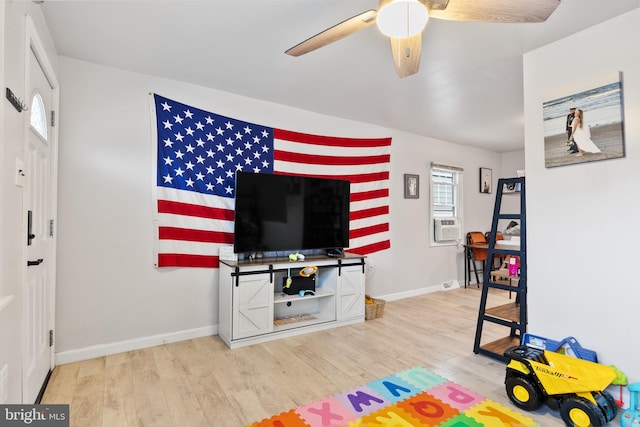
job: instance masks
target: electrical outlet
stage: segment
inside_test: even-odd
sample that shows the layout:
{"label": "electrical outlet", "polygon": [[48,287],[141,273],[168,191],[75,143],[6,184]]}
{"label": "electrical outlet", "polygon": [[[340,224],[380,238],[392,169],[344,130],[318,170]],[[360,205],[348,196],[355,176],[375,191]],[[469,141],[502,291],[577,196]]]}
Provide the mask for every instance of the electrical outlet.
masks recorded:
{"label": "electrical outlet", "polygon": [[8,376],[9,366],[5,364],[0,371],[0,404],[6,404],[8,399]]}
{"label": "electrical outlet", "polygon": [[457,280],[450,280],[446,281],[441,284],[442,290],[450,290],[459,288],[459,284]]}

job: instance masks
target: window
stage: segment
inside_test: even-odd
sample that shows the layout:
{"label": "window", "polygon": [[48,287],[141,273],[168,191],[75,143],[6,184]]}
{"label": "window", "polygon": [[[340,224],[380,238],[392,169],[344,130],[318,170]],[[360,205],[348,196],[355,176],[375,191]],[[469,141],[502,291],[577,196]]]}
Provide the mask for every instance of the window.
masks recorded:
{"label": "window", "polygon": [[[462,186],[463,168],[432,163],[431,168],[431,221],[435,228],[436,220],[446,218],[457,219],[456,228],[462,229],[462,196]],[[443,244],[457,244],[457,241],[450,241]],[[436,243],[437,240],[434,235],[432,243]]]}
{"label": "window", "polygon": [[444,217],[456,217],[456,195],[457,191],[455,183],[457,181],[455,172],[434,169],[432,170],[433,190],[433,218]]}
{"label": "window", "polygon": [[46,112],[42,98],[37,92],[32,99],[30,110],[30,123],[32,128],[45,140],[47,140],[47,129]]}

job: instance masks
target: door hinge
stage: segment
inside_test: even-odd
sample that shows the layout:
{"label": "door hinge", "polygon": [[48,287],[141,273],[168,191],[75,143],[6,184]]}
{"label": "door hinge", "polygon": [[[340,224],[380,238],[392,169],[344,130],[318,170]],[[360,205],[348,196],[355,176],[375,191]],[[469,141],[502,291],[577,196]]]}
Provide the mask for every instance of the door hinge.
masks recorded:
{"label": "door hinge", "polygon": [[55,122],[56,117],[56,113],[53,109],[51,112],[51,127],[55,127],[56,121]]}
{"label": "door hinge", "polygon": [[52,237],[53,237],[54,233],[54,221],[52,218],[49,222],[49,236]]}
{"label": "door hinge", "polygon": [[51,330],[49,332],[49,347],[52,347],[54,342],[54,332],[55,331]]}

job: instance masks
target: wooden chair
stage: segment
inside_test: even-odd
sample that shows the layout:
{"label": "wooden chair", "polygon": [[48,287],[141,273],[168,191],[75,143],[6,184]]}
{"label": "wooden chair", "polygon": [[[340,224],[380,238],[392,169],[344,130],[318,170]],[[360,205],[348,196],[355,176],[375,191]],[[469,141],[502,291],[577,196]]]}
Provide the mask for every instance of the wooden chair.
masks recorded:
{"label": "wooden chair", "polygon": [[[479,280],[478,267],[477,263],[481,262],[481,271],[484,275],[484,270],[486,266],[487,256],[488,250],[483,248],[471,248],[467,251],[468,257],[468,262],[470,262],[473,267],[474,273],[475,273],[476,281],[478,288],[481,281]],[[487,243],[485,236],[482,232],[476,231],[472,232],[467,232],[467,244],[470,245],[480,243]]]}
{"label": "wooden chair", "polygon": [[[502,256],[498,256],[493,258],[495,259],[490,263],[489,263],[491,270],[493,270],[501,267],[506,257]],[[496,235],[496,246],[500,240],[504,240],[504,236],[501,232],[497,232]],[[488,231],[486,232],[485,233],[485,239],[488,243],[489,242],[490,236],[490,232]],[[496,258],[498,262],[496,267],[495,262]]]}

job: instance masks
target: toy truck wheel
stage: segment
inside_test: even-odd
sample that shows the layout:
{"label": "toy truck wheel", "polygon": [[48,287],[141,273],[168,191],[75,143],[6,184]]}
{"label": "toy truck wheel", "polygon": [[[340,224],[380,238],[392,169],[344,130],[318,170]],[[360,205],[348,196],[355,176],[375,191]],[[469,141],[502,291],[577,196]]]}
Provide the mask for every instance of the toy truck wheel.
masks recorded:
{"label": "toy truck wheel", "polygon": [[508,397],[517,407],[524,410],[531,411],[540,408],[543,403],[541,393],[533,382],[526,378],[518,376],[512,376],[507,378],[505,386]]}
{"label": "toy truck wheel", "polygon": [[586,399],[577,397],[568,397],[562,403],[560,409],[561,416],[566,425],[572,427],[600,427],[606,424],[607,422],[603,413],[596,405]]}
{"label": "toy truck wheel", "polygon": [[598,395],[596,395],[596,400],[598,403],[600,408],[604,414],[607,422],[611,421],[616,418],[618,407],[614,397],[610,393],[604,390],[599,393],[605,400],[607,404],[602,404],[600,400]]}

